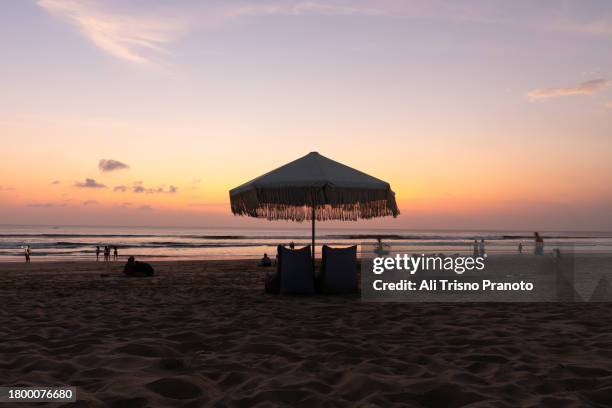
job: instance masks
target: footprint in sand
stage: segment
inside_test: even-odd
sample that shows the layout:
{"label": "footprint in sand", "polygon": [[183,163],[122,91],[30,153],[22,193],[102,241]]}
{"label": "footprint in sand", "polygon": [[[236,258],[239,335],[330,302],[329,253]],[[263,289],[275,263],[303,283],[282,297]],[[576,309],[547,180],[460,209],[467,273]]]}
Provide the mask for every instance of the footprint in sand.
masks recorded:
{"label": "footprint in sand", "polygon": [[148,384],[147,387],[153,391],[167,398],[178,399],[190,399],[198,397],[202,395],[202,390],[196,385],[183,379],[170,377],[168,378],[163,378]]}

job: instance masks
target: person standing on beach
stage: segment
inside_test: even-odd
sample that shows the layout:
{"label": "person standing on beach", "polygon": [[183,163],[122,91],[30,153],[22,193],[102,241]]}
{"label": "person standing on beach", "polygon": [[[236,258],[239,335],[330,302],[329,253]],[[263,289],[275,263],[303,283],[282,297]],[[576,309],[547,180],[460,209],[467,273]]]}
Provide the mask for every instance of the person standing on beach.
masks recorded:
{"label": "person standing on beach", "polygon": [[110,247],[107,245],[105,245],[104,250],[104,260],[105,262],[109,262],[110,260]]}
{"label": "person standing on beach", "polygon": [[523,245],[522,242],[519,242],[518,247],[518,252],[521,253],[522,253],[523,249]]}
{"label": "person standing on beach", "polygon": [[98,263],[99,259],[100,251],[100,246],[98,246],[100,245],[96,246],[96,260]]}
{"label": "person standing on beach", "polygon": [[113,260],[116,261],[118,260],[118,250],[117,246],[113,246]]}
{"label": "person standing on beach", "polygon": [[536,255],[543,255],[544,251],[544,242],[543,238],[539,235],[539,232],[535,232],[534,235],[535,244],[534,253]]}
{"label": "person standing on beach", "polygon": [[26,245],[24,249],[25,261],[26,263],[30,263],[31,250],[29,245]]}
{"label": "person standing on beach", "polygon": [[484,239],[481,239],[480,244],[479,242],[478,248],[479,256],[484,257],[486,253],[485,250],[485,243]]}
{"label": "person standing on beach", "polygon": [[478,257],[480,253],[479,245],[477,240],[475,238],[473,245],[473,257]]}

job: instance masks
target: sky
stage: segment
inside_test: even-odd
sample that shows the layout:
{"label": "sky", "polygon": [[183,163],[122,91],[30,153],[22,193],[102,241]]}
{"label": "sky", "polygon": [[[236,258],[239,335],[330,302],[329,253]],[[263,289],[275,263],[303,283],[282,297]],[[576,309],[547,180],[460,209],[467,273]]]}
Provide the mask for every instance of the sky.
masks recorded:
{"label": "sky", "polygon": [[0,7],[0,224],[280,227],[284,224],[231,216],[228,190],[313,150],[391,183],[402,214],[396,219],[361,221],[345,226],[358,228],[381,227],[414,229],[612,230],[612,4],[608,1],[423,1],[369,0],[148,1],[7,0]]}

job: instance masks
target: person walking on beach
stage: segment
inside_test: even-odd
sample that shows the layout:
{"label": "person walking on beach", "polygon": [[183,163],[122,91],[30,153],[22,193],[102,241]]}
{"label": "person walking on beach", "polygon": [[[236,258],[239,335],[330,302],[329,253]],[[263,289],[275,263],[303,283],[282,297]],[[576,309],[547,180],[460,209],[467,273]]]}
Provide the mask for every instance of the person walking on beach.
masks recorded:
{"label": "person walking on beach", "polygon": [[99,259],[100,251],[100,246],[98,246],[100,245],[96,246],[96,260],[98,263]]}
{"label": "person walking on beach", "polygon": [[519,242],[518,247],[518,252],[521,253],[522,253],[523,249],[523,245],[522,242]]}
{"label": "person walking on beach", "polygon": [[26,263],[30,263],[31,250],[29,245],[26,245],[24,249],[25,261]]}
{"label": "person walking on beach", "polygon": [[113,260],[116,261],[118,260],[118,250],[117,246],[113,246]]}
{"label": "person walking on beach", "polygon": [[534,253],[536,255],[543,255],[544,251],[544,242],[543,238],[539,235],[539,232],[535,232],[534,235],[535,244]]}
{"label": "person walking on beach", "polygon": [[478,246],[479,254],[479,256],[483,257],[486,255],[485,248],[485,242],[482,238]]}
{"label": "person walking on beach", "polygon": [[104,260],[105,262],[109,262],[110,260],[110,248],[107,244],[104,248]]}

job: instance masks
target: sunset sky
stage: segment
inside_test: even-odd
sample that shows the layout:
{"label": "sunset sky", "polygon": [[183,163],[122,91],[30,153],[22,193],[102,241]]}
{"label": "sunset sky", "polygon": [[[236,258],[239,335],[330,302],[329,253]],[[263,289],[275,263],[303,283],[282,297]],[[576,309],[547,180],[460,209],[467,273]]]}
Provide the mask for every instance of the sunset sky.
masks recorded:
{"label": "sunset sky", "polygon": [[313,150],[392,183],[402,214],[399,218],[356,223],[354,227],[380,226],[421,229],[484,229],[612,230],[612,3],[608,1],[411,1],[379,0],[144,1],[8,0],[0,8],[0,224],[206,226],[267,226],[268,222],[231,216],[227,190]]}

